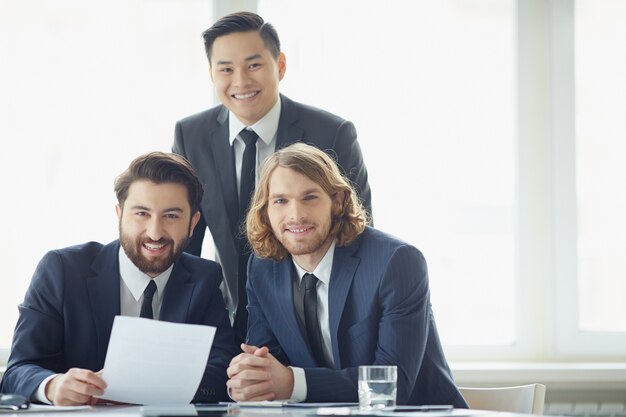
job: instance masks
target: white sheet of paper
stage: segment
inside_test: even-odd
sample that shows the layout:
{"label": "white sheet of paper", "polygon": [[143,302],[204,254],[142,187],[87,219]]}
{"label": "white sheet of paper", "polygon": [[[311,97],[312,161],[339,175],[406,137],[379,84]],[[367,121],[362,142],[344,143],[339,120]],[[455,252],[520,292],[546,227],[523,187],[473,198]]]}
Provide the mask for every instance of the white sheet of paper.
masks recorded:
{"label": "white sheet of paper", "polygon": [[102,398],[109,400],[137,404],[157,405],[172,404],[188,404],[193,398],[197,390],[204,372],[215,333],[216,328],[209,326],[174,323],[127,316],[115,316],[103,372],[103,377],[108,386]]}

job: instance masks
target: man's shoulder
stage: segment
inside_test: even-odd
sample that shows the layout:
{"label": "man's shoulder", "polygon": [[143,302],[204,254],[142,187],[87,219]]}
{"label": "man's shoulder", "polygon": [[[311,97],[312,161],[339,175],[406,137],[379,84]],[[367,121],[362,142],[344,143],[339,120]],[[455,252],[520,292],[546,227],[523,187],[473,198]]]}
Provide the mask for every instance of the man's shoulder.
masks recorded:
{"label": "man's shoulder", "polygon": [[209,277],[212,279],[217,278],[221,278],[221,268],[219,264],[211,260],[206,259],[184,252],[183,252],[178,262],[188,270],[193,276],[198,278]]}
{"label": "man's shoulder", "polygon": [[285,110],[284,114],[288,115],[293,112],[297,113],[299,121],[310,122],[318,122],[329,123],[338,125],[346,122],[346,119],[343,118],[326,110],[311,105],[298,102],[291,99],[283,95],[281,95],[282,104]]}
{"label": "man's shoulder", "polygon": [[192,126],[198,124],[216,122],[218,116],[224,109],[223,105],[219,104],[219,105],[203,111],[187,116],[179,120],[177,123],[182,126]]}
{"label": "man's shoulder", "polygon": [[43,258],[56,257],[62,258],[65,260],[69,260],[77,262],[87,262],[92,260],[104,251],[109,250],[114,250],[114,248],[118,246],[117,241],[112,242],[106,245],[99,242],[91,241],[58,249],[50,250]]}
{"label": "man's shoulder", "polygon": [[404,248],[421,253],[415,246],[393,235],[374,228],[366,225],[364,232],[356,239],[361,250],[370,250],[379,256],[389,256],[398,250]]}

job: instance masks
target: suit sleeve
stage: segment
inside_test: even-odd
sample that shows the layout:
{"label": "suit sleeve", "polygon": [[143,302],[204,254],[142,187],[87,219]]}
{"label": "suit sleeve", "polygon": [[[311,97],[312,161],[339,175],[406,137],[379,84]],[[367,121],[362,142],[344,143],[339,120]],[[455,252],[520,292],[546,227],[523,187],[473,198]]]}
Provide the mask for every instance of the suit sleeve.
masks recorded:
{"label": "suit sleeve", "polygon": [[204,318],[203,324],[216,327],[216,331],[206,368],[199,387],[193,401],[195,403],[213,403],[221,401],[232,401],[227,393],[226,385],[227,377],[226,370],[232,358],[239,353],[234,341],[234,335],[230,323],[227,312],[219,287],[221,280],[221,268],[216,265],[218,279],[216,279],[216,285],[212,286],[210,290],[210,297],[202,299],[201,302],[207,306]]}
{"label": "suit sleeve", "polygon": [[358,196],[361,200],[368,214],[369,222],[373,226],[373,217],[370,187],[368,181],[368,175],[360,146],[357,140],[357,134],[353,123],[348,121],[343,121],[337,129],[334,148],[339,166],[343,169],[344,173],[349,179],[356,190]]}
{"label": "suit sleeve", "polygon": [[[201,217],[195,227],[192,235],[188,242],[188,245],[185,249],[186,252],[199,257],[201,256],[203,242],[207,226],[204,216],[201,210]],[[184,144],[182,124],[178,121],[175,126],[175,138],[172,147],[172,152],[180,155],[189,160]]]}
{"label": "suit sleeve", "polygon": [[[414,388],[425,353],[429,330],[430,308],[427,271],[425,260],[418,250],[410,246],[402,246],[395,251],[386,268],[378,290],[378,302],[381,308],[373,365],[398,365],[397,404],[406,404]],[[307,384],[307,402],[342,401],[358,401],[357,381],[358,377],[358,367],[339,370],[320,368],[305,369]],[[365,320],[362,332],[354,332],[355,337],[373,331]],[[355,328],[361,323],[355,323]]]}
{"label": "suit sleeve", "polygon": [[255,279],[254,275],[264,272],[263,267],[256,269],[253,265],[256,259],[255,255],[249,257],[247,273],[248,279],[246,285],[248,300],[247,311],[248,309],[248,326],[247,330],[246,343],[259,347],[266,346],[272,355],[278,359],[282,364],[287,366],[291,364],[282,349],[272,330],[271,326],[266,317],[256,295],[254,284]]}
{"label": "suit sleeve", "polygon": [[64,326],[62,314],[64,285],[63,264],[60,256],[54,252],[48,252],[40,262],[37,267],[23,302],[19,307],[19,318],[15,329],[12,346],[7,369],[3,377],[0,391],[19,394],[28,398],[32,398],[40,383],[47,377],[55,373],[65,372],[63,365],[63,340]]}

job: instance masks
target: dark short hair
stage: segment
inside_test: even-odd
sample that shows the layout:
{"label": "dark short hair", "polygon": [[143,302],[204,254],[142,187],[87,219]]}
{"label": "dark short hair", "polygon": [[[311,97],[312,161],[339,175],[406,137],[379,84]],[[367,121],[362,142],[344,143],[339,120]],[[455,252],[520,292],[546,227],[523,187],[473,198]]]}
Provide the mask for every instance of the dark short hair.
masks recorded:
{"label": "dark short hair", "polygon": [[254,13],[248,12],[236,12],[223,17],[216,22],[208,29],[203,32],[202,35],[204,42],[206,54],[211,65],[211,56],[213,44],[218,37],[224,36],[233,33],[254,31],[258,32],[263,40],[266,47],[268,48],[274,59],[278,59],[280,52],[280,43],[278,35],[273,25],[264,21],[262,17]]}
{"label": "dark short hair", "polygon": [[140,156],[133,160],[127,169],[114,180],[114,190],[116,194],[119,205],[123,208],[130,187],[134,182],[142,180],[147,180],[157,184],[171,183],[183,185],[187,188],[188,200],[191,210],[191,215],[199,211],[200,203],[203,196],[203,188],[192,166],[185,158],[177,154],[160,152],[152,152]]}

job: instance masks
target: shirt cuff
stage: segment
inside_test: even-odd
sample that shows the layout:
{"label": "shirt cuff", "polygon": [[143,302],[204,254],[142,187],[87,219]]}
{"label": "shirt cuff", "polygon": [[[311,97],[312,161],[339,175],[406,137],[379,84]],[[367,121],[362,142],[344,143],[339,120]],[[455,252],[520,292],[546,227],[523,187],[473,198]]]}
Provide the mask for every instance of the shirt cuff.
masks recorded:
{"label": "shirt cuff", "polygon": [[289,402],[297,403],[302,402],[306,399],[307,393],[307,387],[305,373],[303,368],[293,367],[289,367],[292,369],[294,380],[293,390],[291,398],[290,397]]}
{"label": "shirt cuff", "polygon": [[34,398],[35,400],[44,404],[48,404],[50,405],[53,403],[46,397],[45,393],[45,389],[49,381],[58,375],[59,374],[53,374],[48,377],[42,381],[38,387],[37,391],[34,394]]}

